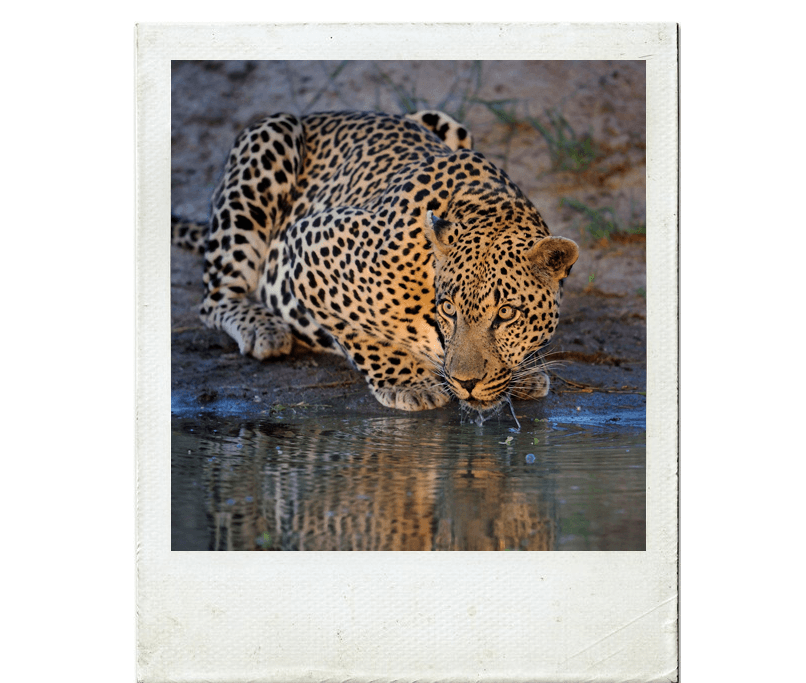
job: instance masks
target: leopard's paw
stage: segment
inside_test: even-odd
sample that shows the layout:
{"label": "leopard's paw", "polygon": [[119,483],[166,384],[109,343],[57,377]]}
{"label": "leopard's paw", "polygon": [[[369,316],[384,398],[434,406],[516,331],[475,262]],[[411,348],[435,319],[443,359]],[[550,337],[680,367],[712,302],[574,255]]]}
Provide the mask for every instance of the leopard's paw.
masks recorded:
{"label": "leopard's paw", "polygon": [[525,386],[521,387],[514,397],[528,400],[542,398],[549,394],[550,380],[547,373],[541,371],[533,373],[529,376],[528,381]]}
{"label": "leopard's paw", "polygon": [[447,404],[451,399],[451,395],[439,384],[418,384],[414,385],[376,388],[371,386],[372,393],[381,404],[387,407],[413,412],[438,408]]}
{"label": "leopard's paw", "polygon": [[260,360],[289,354],[292,350],[295,341],[288,325],[279,318],[260,306],[249,302],[241,301],[238,309],[221,321],[220,328],[237,342],[241,355],[248,355]]}

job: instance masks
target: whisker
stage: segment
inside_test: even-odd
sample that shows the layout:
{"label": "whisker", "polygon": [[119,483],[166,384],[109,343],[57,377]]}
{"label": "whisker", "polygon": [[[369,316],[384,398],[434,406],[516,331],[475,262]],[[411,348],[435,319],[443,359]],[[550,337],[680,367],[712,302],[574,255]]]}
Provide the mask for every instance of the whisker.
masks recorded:
{"label": "whisker", "polygon": [[517,431],[520,432],[521,426],[515,414],[515,411],[509,394],[506,394],[506,402],[508,403],[512,416],[516,423],[517,427]]}
{"label": "whisker", "polygon": [[424,354],[423,357],[428,363],[430,363],[436,373],[444,376],[444,368],[443,363],[441,358],[434,356],[430,354]]}
{"label": "whisker", "polygon": [[527,355],[522,362],[513,372],[513,379],[517,381],[526,379],[534,375],[542,372],[546,373],[553,368],[560,367],[564,365],[561,361],[555,360],[551,360],[550,356],[556,352],[551,348],[555,344],[552,342]]}
{"label": "whisker", "polygon": [[517,400],[529,400],[530,396],[526,388],[527,387],[510,387],[508,394],[509,396],[513,397]]}
{"label": "whisker", "polygon": [[539,374],[545,374],[554,369],[564,367],[564,364],[557,362],[549,363],[539,366],[524,368],[519,368],[512,373],[513,381],[527,379]]}

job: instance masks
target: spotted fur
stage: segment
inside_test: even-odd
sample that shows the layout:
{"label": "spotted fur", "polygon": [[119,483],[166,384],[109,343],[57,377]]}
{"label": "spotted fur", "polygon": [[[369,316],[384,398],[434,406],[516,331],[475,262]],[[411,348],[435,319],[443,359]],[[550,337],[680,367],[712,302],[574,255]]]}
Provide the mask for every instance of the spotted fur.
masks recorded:
{"label": "spotted fur", "polygon": [[207,325],[225,331],[237,341],[241,352],[261,359],[289,354],[295,344],[345,355],[365,377],[373,394],[384,406],[419,411],[444,405],[454,396],[480,412],[494,407],[511,395],[531,399],[548,393],[548,375],[531,361],[555,332],[562,283],[579,254],[573,241],[551,236],[538,211],[505,174],[472,148],[468,130],[441,112],[421,112],[405,117],[373,113],[319,113],[300,118],[287,114],[270,115],[247,128],[237,138],[214,196],[208,229],[172,217],[173,241],[197,249],[204,235],[204,297],[200,315]]}

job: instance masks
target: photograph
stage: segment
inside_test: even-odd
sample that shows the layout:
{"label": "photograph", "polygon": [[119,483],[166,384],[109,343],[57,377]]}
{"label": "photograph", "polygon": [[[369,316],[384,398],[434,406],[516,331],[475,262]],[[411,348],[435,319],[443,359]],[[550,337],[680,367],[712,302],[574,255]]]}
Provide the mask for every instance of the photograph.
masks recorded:
{"label": "photograph", "polygon": [[644,60],[206,61],[173,60],[171,64],[171,548],[180,550],[645,550],[646,520],[646,237],[646,70]]}

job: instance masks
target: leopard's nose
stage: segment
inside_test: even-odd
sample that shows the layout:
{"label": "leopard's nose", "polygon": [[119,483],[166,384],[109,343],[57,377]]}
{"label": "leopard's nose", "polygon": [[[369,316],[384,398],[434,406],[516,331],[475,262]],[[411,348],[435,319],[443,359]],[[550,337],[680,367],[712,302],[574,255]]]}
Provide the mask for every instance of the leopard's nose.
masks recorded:
{"label": "leopard's nose", "polygon": [[456,380],[456,383],[463,388],[468,392],[468,394],[472,395],[473,390],[480,380],[481,379],[475,378],[476,379],[460,380]]}

